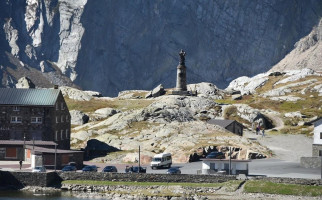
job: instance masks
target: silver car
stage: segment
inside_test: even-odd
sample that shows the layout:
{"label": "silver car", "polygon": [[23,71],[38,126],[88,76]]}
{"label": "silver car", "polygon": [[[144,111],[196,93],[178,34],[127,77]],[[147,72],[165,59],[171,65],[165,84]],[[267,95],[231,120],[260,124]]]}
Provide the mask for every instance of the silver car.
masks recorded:
{"label": "silver car", "polygon": [[37,166],[31,170],[33,171],[31,172],[46,172],[46,168],[43,166]]}

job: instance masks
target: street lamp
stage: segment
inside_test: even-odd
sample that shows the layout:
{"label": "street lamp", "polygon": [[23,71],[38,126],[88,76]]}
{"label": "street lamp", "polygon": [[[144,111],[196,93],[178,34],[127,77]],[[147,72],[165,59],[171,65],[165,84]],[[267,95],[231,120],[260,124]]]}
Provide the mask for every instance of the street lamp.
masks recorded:
{"label": "street lamp", "polygon": [[23,157],[24,161],[26,160],[25,157],[26,157],[25,153],[26,155],[25,150],[25,142],[26,138],[25,135],[25,131],[24,134],[24,139],[23,152]]}
{"label": "street lamp", "polygon": [[55,159],[54,164],[55,164],[54,169],[56,172],[56,168],[57,160],[56,162],[57,158],[57,145],[55,142]]}
{"label": "street lamp", "polygon": [[139,172],[140,170],[140,144],[139,146]]}

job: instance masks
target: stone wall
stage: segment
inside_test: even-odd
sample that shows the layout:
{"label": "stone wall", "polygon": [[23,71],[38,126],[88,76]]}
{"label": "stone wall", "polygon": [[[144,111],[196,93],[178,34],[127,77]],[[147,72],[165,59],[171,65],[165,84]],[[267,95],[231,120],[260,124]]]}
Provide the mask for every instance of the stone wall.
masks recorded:
{"label": "stone wall", "polygon": [[259,176],[261,177],[255,177],[252,179],[256,180],[260,180],[267,181],[275,183],[295,184],[304,185],[322,185],[322,179],[311,179],[293,178],[275,177],[265,177]]}
{"label": "stone wall", "polygon": [[301,157],[300,161],[300,165],[301,167],[310,168],[317,168],[321,167],[321,157]]}
{"label": "stone wall", "polygon": [[312,147],[312,156],[322,156],[321,153],[322,155],[322,145],[320,144],[313,144]]}
{"label": "stone wall", "polygon": [[61,179],[56,172],[42,173],[22,172],[18,172],[0,171],[0,177],[1,177],[0,181],[0,185],[11,186],[15,187],[16,188],[21,188],[27,186],[36,186],[45,187],[55,185],[61,183]]}
{"label": "stone wall", "polygon": [[[136,174],[114,173],[92,172],[83,173],[67,172],[53,172],[43,173],[21,172],[14,172],[0,171],[0,185],[5,186],[12,186],[15,188],[21,188],[27,186],[36,186],[45,187],[57,185],[60,185],[63,180],[96,180],[100,181],[105,180],[105,181],[136,182],[182,182],[205,183],[217,183],[226,182],[232,180],[236,180],[236,176],[220,175],[188,175],[184,174],[180,175],[154,174]],[[277,183],[297,184],[304,185],[322,185],[322,179],[308,179],[292,178],[270,177],[252,177],[252,179],[257,180],[262,180]]]}
{"label": "stone wall", "polygon": [[190,175],[184,174],[178,175],[156,174],[139,174],[133,173],[135,174],[115,173],[93,172],[78,173],[70,172],[58,172],[59,176],[64,180],[95,180],[118,181],[123,181],[152,182],[183,182],[206,183],[212,183],[225,182],[231,180],[235,180],[236,176],[232,175],[228,176],[204,175]]}

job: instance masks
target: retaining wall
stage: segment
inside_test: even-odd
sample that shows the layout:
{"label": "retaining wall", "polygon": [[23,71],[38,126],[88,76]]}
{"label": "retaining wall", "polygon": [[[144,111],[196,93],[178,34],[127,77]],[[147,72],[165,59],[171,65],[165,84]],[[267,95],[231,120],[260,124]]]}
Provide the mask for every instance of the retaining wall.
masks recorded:
{"label": "retaining wall", "polygon": [[255,177],[251,180],[260,180],[267,181],[275,183],[295,184],[302,185],[322,185],[322,179],[310,179],[296,178],[272,177],[264,177],[260,176],[262,177]]}
{"label": "retaining wall", "polygon": [[300,165],[301,167],[310,168],[320,168],[321,166],[321,157],[301,157],[300,160]]}
{"label": "retaining wall", "polygon": [[21,188],[27,186],[35,186],[46,187],[61,183],[62,179],[60,178],[56,172],[41,173],[23,172],[18,172],[0,171],[0,177],[1,177],[0,181],[0,185],[8,186],[12,186],[16,188]]}
{"label": "retaining wall", "polygon": [[59,176],[64,180],[95,180],[118,181],[123,181],[128,182],[126,181],[149,182],[182,182],[205,183],[216,183],[225,182],[231,180],[236,180],[236,175],[224,175],[226,176],[218,175],[194,175],[182,174],[178,175],[158,174],[146,174],[140,173],[142,174],[134,173],[115,173],[93,172],[78,173],[72,172],[58,172]]}
{"label": "retaining wall", "polygon": [[[60,185],[63,180],[93,180],[104,181],[136,182],[182,182],[205,183],[215,183],[226,182],[232,180],[236,180],[236,176],[232,175],[190,175],[184,174],[178,175],[156,174],[136,174],[114,173],[92,172],[87,172],[83,173],[79,172],[53,172],[43,173],[21,172],[16,172],[0,171],[0,185],[5,186],[12,186],[16,188],[21,188],[27,186],[35,186],[46,187],[56,185]],[[298,184],[303,185],[322,185],[322,179],[309,179],[293,178],[271,177],[264,177],[252,177],[252,179],[257,180],[263,180],[272,182],[277,183]]]}

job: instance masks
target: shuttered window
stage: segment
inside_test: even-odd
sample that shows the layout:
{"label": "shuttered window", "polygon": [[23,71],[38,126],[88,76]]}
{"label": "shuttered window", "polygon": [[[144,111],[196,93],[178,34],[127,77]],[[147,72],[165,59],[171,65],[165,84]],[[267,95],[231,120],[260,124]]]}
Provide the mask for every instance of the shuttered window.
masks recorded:
{"label": "shuttered window", "polygon": [[12,147],[7,147],[6,150],[6,158],[17,158],[17,149]]}

